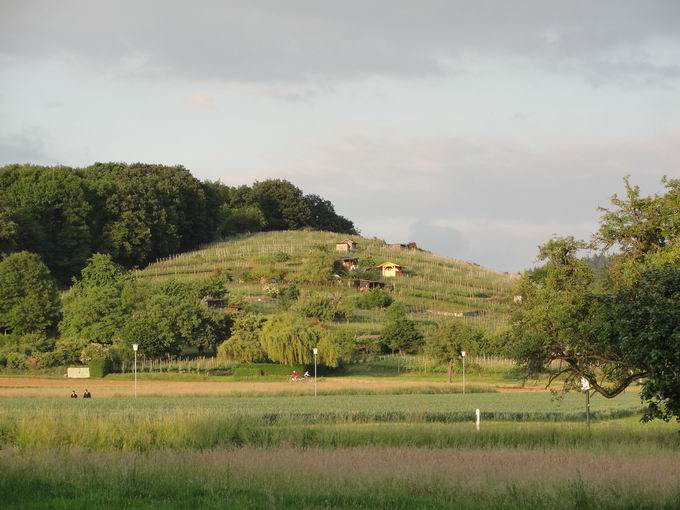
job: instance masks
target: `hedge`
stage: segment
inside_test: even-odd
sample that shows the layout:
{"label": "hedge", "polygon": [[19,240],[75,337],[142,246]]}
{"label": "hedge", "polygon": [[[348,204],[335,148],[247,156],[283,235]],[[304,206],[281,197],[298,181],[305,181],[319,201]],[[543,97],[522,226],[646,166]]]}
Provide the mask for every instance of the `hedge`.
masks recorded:
{"label": "hedge", "polygon": [[103,377],[112,371],[112,363],[110,359],[106,358],[100,358],[96,359],[92,359],[89,364],[90,378],[101,378]]}

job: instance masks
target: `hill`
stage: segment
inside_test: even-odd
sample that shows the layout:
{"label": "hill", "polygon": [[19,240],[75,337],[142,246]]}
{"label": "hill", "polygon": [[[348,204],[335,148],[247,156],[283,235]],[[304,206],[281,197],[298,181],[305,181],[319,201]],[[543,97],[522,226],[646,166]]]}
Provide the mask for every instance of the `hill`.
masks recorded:
{"label": "hill", "polygon": [[[271,286],[273,281],[285,282],[296,280],[305,259],[313,250],[322,247],[338,260],[347,255],[363,260],[371,260],[378,264],[387,261],[402,265],[407,273],[401,277],[384,279],[392,288],[393,297],[405,303],[412,318],[422,322],[437,322],[447,320],[464,320],[473,322],[493,331],[507,322],[512,306],[512,292],[515,276],[493,271],[472,263],[439,256],[423,250],[394,251],[384,240],[351,236],[358,244],[356,251],[349,254],[335,251],[335,244],[346,238],[346,234],[300,230],[260,233],[239,236],[209,245],[201,249],[162,259],[135,273],[139,278],[157,281],[173,278],[181,280],[205,278],[219,273],[229,277],[228,285],[232,301],[244,301],[259,312],[268,313],[275,309],[275,302],[267,294],[265,286]],[[327,292],[346,300],[354,300],[360,294],[349,278],[336,279],[325,284],[299,284],[302,294],[317,291]],[[359,334],[372,334],[380,331],[383,312],[379,310],[360,310],[356,309],[352,318],[341,325],[355,330]]]}

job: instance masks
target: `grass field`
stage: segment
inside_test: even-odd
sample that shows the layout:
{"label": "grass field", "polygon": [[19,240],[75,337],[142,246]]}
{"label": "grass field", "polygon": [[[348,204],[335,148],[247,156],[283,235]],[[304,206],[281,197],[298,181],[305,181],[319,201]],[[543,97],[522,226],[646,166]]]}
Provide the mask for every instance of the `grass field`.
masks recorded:
{"label": "grass field", "polygon": [[[583,395],[573,393],[557,400],[548,392],[508,392],[478,393],[434,392],[432,383],[384,379],[363,380],[349,379],[351,385],[320,396],[291,394],[291,383],[233,383],[249,389],[222,395],[196,391],[196,396],[172,393],[135,398],[114,396],[72,400],[65,396],[10,396],[7,389],[21,378],[0,379],[0,508],[188,508],[556,508],[680,508],[680,437],[677,424],[639,423],[640,400],[634,391],[610,400],[592,398],[594,420],[589,433],[583,421]],[[474,430],[474,409],[482,410],[481,431]],[[210,387],[216,383],[192,381],[178,384]],[[380,393],[363,392],[375,384],[382,384]],[[43,379],[44,386],[61,380]],[[129,381],[109,381],[129,385]]]}

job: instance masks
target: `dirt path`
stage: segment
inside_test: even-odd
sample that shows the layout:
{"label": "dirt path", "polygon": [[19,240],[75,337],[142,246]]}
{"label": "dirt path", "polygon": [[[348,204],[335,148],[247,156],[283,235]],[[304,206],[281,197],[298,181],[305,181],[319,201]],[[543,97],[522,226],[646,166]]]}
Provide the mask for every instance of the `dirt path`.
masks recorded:
{"label": "dirt path", "polygon": [[[138,395],[221,395],[250,393],[254,394],[289,393],[313,393],[314,387],[312,381],[296,383],[287,382],[207,381],[168,381],[139,379],[138,384]],[[88,388],[95,397],[114,396],[131,396],[134,391],[134,385],[132,380],[45,378],[17,377],[0,378],[0,397],[17,396],[56,396],[67,397],[73,389],[80,395]],[[447,384],[427,381],[400,381],[373,379],[365,379],[321,378],[318,383],[319,391],[340,391],[344,389],[353,390],[388,391],[395,388],[410,388],[439,386]]]}

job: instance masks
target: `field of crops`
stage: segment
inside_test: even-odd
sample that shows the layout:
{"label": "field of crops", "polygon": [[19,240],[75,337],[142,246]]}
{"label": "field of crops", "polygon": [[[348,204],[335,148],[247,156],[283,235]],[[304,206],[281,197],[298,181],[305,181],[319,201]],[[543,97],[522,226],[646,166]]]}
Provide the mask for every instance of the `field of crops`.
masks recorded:
{"label": "field of crops", "polygon": [[[408,276],[388,280],[394,287],[394,296],[407,304],[413,318],[423,321],[451,320],[456,312],[479,311],[481,316],[462,319],[495,329],[503,325],[512,306],[512,290],[515,280],[511,275],[495,272],[471,263],[438,256],[425,251],[392,251],[384,241],[376,239],[366,239],[354,236],[359,242],[357,251],[351,254],[359,258],[369,257],[378,263],[389,261],[402,265],[408,271]],[[346,236],[328,232],[308,231],[285,231],[261,233],[239,237],[208,246],[203,249],[182,254],[158,261],[136,274],[142,278],[156,280],[169,279],[191,279],[207,277],[217,270],[233,277],[229,287],[233,295],[243,297],[260,311],[267,313],[271,307],[256,276],[262,273],[265,280],[273,275],[293,280],[305,256],[313,248],[323,246],[331,249]],[[366,326],[354,328],[366,333],[374,333],[382,318],[381,311],[358,312],[352,322]],[[344,285],[303,285],[303,291],[322,290],[349,296],[355,295],[357,291]],[[285,254],[285,261],[278,261],[276,255]],[[337,253],[338,258],[347,254]]]}
{"label": "field of crops", "polygon": [[[417,393],[419,386],[412,387],[416,393],[344,394],[325,395],[247,394],[224,396],[155,396],[95,398],[91,400],[45,397],[0,397],[0,507],[17,508],[187,508],[487,508],[675,508],[680,502],[680,441],[677,424],[639,422],[640,399],[634,391],[610,400],[592,398],[593,422],[589,432],[584,423],[584,396],[575,392],[558,399],[546,392],[476,393]],[[483,412],[479,432],[474,425],[474,410]]]}

